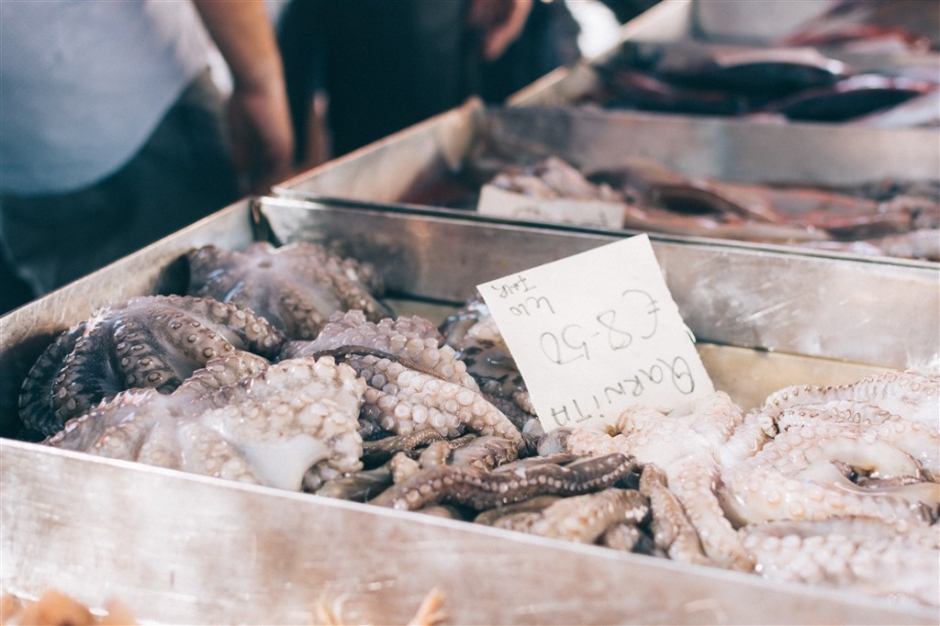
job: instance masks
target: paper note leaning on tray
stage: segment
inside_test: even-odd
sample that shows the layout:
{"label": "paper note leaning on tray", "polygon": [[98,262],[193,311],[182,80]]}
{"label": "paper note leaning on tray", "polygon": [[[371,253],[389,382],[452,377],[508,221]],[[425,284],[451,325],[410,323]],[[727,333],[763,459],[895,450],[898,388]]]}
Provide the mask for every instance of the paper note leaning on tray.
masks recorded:
{"label": "paper note leaning on tray", "polygon": [[520,220],[541,221],[580,226],[595,226],[607,228],[622,229],[624,219],[624,202],[592,199],[541,198],[502,189],[492,185],[483,185],[476,211],[482,215]]}
{"label": "paper note leaning on tray", "polygon": [[486,283],[478,286],[521,372],[543,427],[548,431],[559,427],[611,424],[626,407],[639,404],[667,412],[694,400],[714,393],[714,388],[695,347],[695,338],[685,324],[663,278],[647,234],[623,240]]}

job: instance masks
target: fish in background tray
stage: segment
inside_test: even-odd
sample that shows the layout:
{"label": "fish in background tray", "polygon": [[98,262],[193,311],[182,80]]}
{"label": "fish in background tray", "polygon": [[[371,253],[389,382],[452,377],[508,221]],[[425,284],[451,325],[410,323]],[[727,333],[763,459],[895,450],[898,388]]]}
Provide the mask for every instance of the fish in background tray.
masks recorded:
{"label": "fish in background tray", "polygon": [[554,156],[527,166],[506,166],[488,181],[494,187],[535,198],[593,200],[623,204],[623,228],[685,236],[699,236],[803,246],[862,254],[940,260],[940,182],[879,181],[849,189],[827,189],[797,186],[775,186],[725,182],[709,178],[685,176],[656,163],[639,158],[626,167],[583,175],[577,168]]}
{"label": "fish in background tray", "polygon": [[[580,104],[597,104],[609,108],[623,108],[661,112],[814,122],[872,124],[868,117],[912,101],[930,103],[940,86],[936,72],[927,73],[901,68],[877,68],[857,70],[810,47],[750,47],[717,45],[685,41],[669,44],[641,42],[626,42],[610,60],[598,65],[599,86],[582,97]],[[912,107],[897,124],[907,126],[936,125],[936,112],[928,106]]]}
{"label": "fish in background tray", "polygon": [[843,0],[822,14],[808,21],[776,43],[783,46],[811,46],[860,51],[889,51],[920,52],[940,50],[940,12],[934,2],[921,0]]}

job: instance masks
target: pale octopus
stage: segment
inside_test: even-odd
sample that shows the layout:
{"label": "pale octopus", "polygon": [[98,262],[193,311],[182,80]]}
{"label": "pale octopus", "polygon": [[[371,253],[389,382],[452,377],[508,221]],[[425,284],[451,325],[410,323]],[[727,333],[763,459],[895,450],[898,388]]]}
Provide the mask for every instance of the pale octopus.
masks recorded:
{"label": "pale octopus", "polygon": [[361,469],[362,441],[358,433],[358,415],[365,384],[348,365],[338,364],[330,357],[293,359],[270,365],[264,358],[243,351],[212,359],[170,394],[161,394],[153,389],[137,389],[121,392],[80,417],[69,421],[63,430],[45,441],[46,445],[216,477],[299,491],[305,474],[316,473],[323,481]]}
{"label": "pale octopus", "polygon": [[307,342],[287,342],[281,353],[281,358],[326,354],[341,358],[355,369],[367,383],[362,414],[366,438],[373,438],[371,434],[390,433],[403,436],[421,430],[433,430],[445,437],[454,438],[468,430],[483,435],[495,435],[509,440],[521,448],[525,443],[517,427],[481,393],[479,388],[451,347],[443,345],[440,334],[431,322],[419,317],[386,318],[377,323],[369,322],[361,311],[334,314],[315,341]]}
{"label": "pale octopus", "polygon": [[[614,434],[582,429],[570,430],[565,441],[568,451],[582,456],[603,455],[618,451],[634,455],[645,467],[640,490],[650,497],[657,541],[672,558],[756,572],[775,579],[799,580],[851,586],[884,594],[902,594],[928,604],[939,604],[935,584],[877,584],[884,572],[897,572],[899,560],[915,570],[904,578],[936,581],[940,544],[940,486],[936,480],[940,471],[940,377],[890,372],[845,386],[829,387],[794,386],[772,394],[761,408],[744,415],[723,392],[666,415],[644,408],[630,408],[619,417]],[[828,561],[819,554],[835,555]]]}
{"label": "pale octopus", "polygon": [[100,308],[88,319],[63,332],[41,355],[24,381],[20,397],[20,417],[26,427],[42,436],[49,436],[61,429],[68,420],[84,414],[101,401],[112,397],[120,391],[135,388],[152,388],[162,393],[171,393],[188,377],[212,358],[244,350],[269,358],[275,357],[285,338],[267,321],[249,311],[213,299],[171,295],[138,297]]}

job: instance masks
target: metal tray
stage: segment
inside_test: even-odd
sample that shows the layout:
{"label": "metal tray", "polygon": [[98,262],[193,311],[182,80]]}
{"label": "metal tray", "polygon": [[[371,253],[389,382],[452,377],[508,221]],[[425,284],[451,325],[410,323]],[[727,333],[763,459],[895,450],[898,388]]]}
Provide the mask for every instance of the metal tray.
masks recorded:
{"label": "metal tray", "polygon": [[[665,44],[696,42],[703,45],[764,47],[768,46],[806,21],[821,14],[835,4],[835,0],[818,0],[795,2],[791,0],[762,0],[758,2],[742,2],[738,0],[659,0],[661,1],[620,28],[618,43],[595,57],[585,59],[570,67],[557,68],[508,97],[508,104],[515,106],[571,105],[581,99],[601,84],[596,68],[611,60],[625,42],[647,42]],[[940,56],[935,52],[877,51],[865,52],[828,49],[826,55],[859,71],[914,71],[918,74],[935,79]]]}
{"label": "metal tray", "polygon": [[[410,208],[444,215],[467,216],[468,210],[447,209],[441,199],[442,192],[458,178],[466,163],[484,154],[531,161],[553,155],[585,170],[608,170],[627,165],[639,157],[658,162],[683,174],[745,183],[847,186],[885,179],[936,180],[940,171],[940,142],[934,129],[865,129],[831,125],[795,124],[779,125],[750,123],[738,120],[607,111],[570,107],[489,107],[474,99],[467,103],[281,183],[274,191],[281,196],[344,204],[354,202],[364,206]],[[540,222],[541,227],[567,228]]]}
{"label": "metal tray", "polygon": [[[0,587],[28,597],[53,586],[99,609],[109,597],[121,599],[145,623],[313,623],[315,602],[343,602],[349,621],[404,624],[431,588],[442,590],[449,623],[935,623],[936,611],[847,592],[767,582],[755,576],[683,564],[374,507],[229,482],[0,439],[0,552]],[[935,268],[842,261],[706,242],[690,243],[654,238],[653,244],[679,308],[701,340],[706,363],[719,388],[737,377],[739,398],[795,382],[843,382],[877,369],[923,365],[935,372],[940,351],[940,282]],[[190,247],[210,243],[239,249],[255,238],[340,242],[347,253],[377,264],[386,279],[393,306],[402,314],[444,315],[486,280],[613,241],[619,235],[556,231],[406,212],[336,207],[279,197],[237,204],[0,319],[2,377],[17,380],[56,333],[89,315],[95,306],[137,295],[178,291],[186,285],[179,259]],[[3,418],[10,422],[10,389],[5,384]]]}

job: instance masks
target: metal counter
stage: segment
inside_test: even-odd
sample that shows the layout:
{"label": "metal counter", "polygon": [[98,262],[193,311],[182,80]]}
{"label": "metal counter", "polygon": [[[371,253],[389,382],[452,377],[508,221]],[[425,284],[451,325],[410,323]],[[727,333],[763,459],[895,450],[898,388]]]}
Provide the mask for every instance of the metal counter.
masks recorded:
{"label": "metal counter", "polygon": [[[685,175],[708,177],[730,182],[831,187],[858,185],[887,179],[935,181],[940,171],[940,142],[934,129],[862,129],[834,125],[792,124],[781,125],[748,123],[740,120],[622,112],[570,107],[487,107],[476,99],[335,160],[298,175],[275,187],[278,195],[331,203],[414,210],[473,219],[472,209],[447,209],[440,191],[456,184],[467,185],[467,173],[476,164],[496,161],[530,163],[553,155],[586,172],[611,171],[645,158]],[[564,229],[565,225],[519,221],[523,224]],[[793,246],[780,246],[774,250],[799,249]],[[879,256],[879,261],[900,262]]]}
{"label": "metal counter", "polygon": [[[756,576],[684,564],[375,507],[235,483],[0,439],[0,552],[0,587],[32,597],[53,586],[99,609],[109,597],[120,599],[144,623],[314,623],[316,602],[342,603],[345,619],[356,622],[405,623],[431,588],[442,591],[449,623],[935,623],[936,611],[849,592],[767,582]],[[796,382],[845,382],[877,369],[915,367],[936,373],[940,351],[938,268],[832,259],[709,242],[685,242],[653,237],[653,246],[683,316],[700,339],[705,362],[718,388],[738,383],[731,393],[741,399]],[[344,252],[376,265],[385,279],[397,313],[434,310],[443,314],[464,300],[479,282],[607,243],[624,234],[559,231],[402,211],[332,206],[283,198],[264,198],[254,204],[244,201],[0,319],[0,356],[5,380],[18,380],[55,334],[89,315],[95,306],[137,295],[173,292],[186,288],[181,256],[191,247],[210,243],[236,249],[261,236],[283,242],[301,239],[340,244]],[[15,391],[4,385],[3,421],[8,432]]]}
{"label": "metal counter", "polygon": [[316,624],[316,603],[340,607],[340,623],[406,624],[431,589],[442,592],[447,624],[478,624],[775,623],[928,624],[936,621],[935,611],[800,585],[772,584],[752,575],[678,563],[383,508],[246,485],[0,440],[4,469],[0,482],[0,512],[4,521],[0,535],[0,582],[5,590],[29,597],[53,586],[99,610],[112,597],[131,609],[140,623],[189,624]]}

